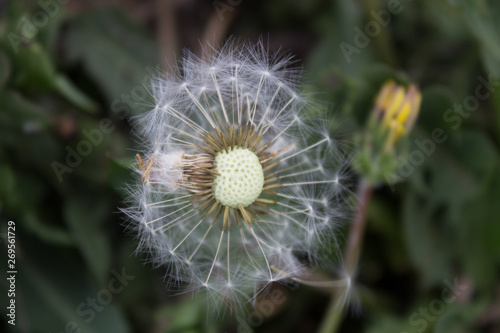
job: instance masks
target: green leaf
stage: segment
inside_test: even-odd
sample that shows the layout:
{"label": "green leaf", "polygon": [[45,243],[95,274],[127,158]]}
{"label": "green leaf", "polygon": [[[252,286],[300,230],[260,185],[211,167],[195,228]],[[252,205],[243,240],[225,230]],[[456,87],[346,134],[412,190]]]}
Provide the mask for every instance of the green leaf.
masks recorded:
{"label": "green leaf", "polygon": [[0,184],[0,200],[3,209],[10,215],[14,217],[19,217],[24,228],[45,242],[65,246],[73,246],[73,241],[67,231],[59,226],[47,223],[41,219],[40,214],[42,211],[39,204],[46,192],[46,189],[40,181],[32,175],[24,175],[19,173],[6,164],[0,164],[0,177],[3,181]]}
{"label": "green leaf", "polygon": [[16,53],[13,49],[10,56],[14,66],[13,77],[13,81],[14,85],[30,93],[41,93],[49,91],[53,89],[56,72],[51,58],[37,41],[33,41],[26,45],[22,45]]}
{"label": "green leaf", "polygon": [[461,305],[452,304],[447,306],[446,311],[443,315],[438,318],[435,325],[434,333],[447,333],[451,332],[456,333],[467,333],[482,332],[482,330],[474,329],[476,319],[483,313],[486,303],[484,300],[479,300],[467,304]]}
{"label": "green leaf", "polygon": [[[2,111],[0,114],[0,127],[2,130],[1,134],[6,131],[15,131],[19,133],[19,131],[30,132],[37,132],[48,127],[50,124],[49,112],[43,108],[22,96],[19,92],[11,90],[0,90],[0,107]],[[0,135],[0,140],[4,138]],[[10,138],[12,142],[14,138]],[[16,139],[14,142],[19,142]]]}
{"label": "green leaf", "polygon": [[10,60],[5,53],[0,48],[0,87],[3,88],[3,87],[8,80],[11,73],[11,64]]}
{"label": "green leaf", "polygon": [[197,331],[196,329],[201,323],[203,319],[201,304],[198,299],[194,299],[187,300],[175,306],[166,306],[158,309],[155,315],[156,320],[160,322],[165,321],[169,321],[168,330],[165,331],[169,333],[180,332]]}
{"label": "green leaf", "polygon": [[22,216],[22,221],[25,226],[29,230],[33,232],[42,240],[55,245],[66,246],[74,246],[74,240],[70,235],[67,230],[56,226],[52,226],[45,223],[38,217],[36,213],[28,209]]}
{"label": "green leaf", "polygon": [[483,61],[487,68],[488,72],[493,74],[495,78],[500,78],[500,43],[498,43],[500,36],[498,28],[496,25],[497,17],[500,11],[498,6],[491,6],[484,0],[478,1],[458,0],[465,20],[470,30],[480,44]]}
{"label": "green leaf", "polygon": [[[20,331],[40,333],[45,332],[61,332],[70,331],[67,327],[76,327],[83,332],[93,333],[106,332],[131,332],[130,328],[124,315],[115,304],[119,294],[96,286],[86,270],[81,264],[80,260],[74,252],[43,244],[21,232],[16,232],[17,239],[16,248],[19,254],[17,259],[16,292],[17,315],[16,326]],[[0,284],[0,290],[3,295],[7,295],[6,284]],[[2,307],[8,297],[1,297]],[[96,304],[95,309],[91,304],[92,298]],[[111,299],[105,297],[107,293],[111,294]]]}
{"label": "green leaf", "polygon": [[[445,206],[445,217],[450,221],[457,221],[459,217],[458,213],[463,203],[477,196],[485,185],[488,178],[494,170],[498,154],[489,139],[481,131],[464,131],[457,135],[447,135],[444,143],[440,144],[432,140],[430,133],[415,140],[410,155],[408,166],[415,174],[409,179],[416,184],[416,188],[425,189],[420,193],[428,197],[429,204],[437,208],[441,205]],[[420,163],[411,163],[411,154],[422,156],[424,160]]]}
{"label": "green leaf", "polygon": [[446,111],[451,108],[455,99],[456,98],[451,90],[441,85],[433,85],[422,90],[422,101],[419,115],[417,121],[418,128],[427,132],[427,135],[437,128],[441,128],[448,134],[451,130],[451,124],[445,121],[443,116]]}
{"label": "green leaf", "polygon": [[373,317],[373,319],[371,323],[365,332],[368,333],[389,333],[387,332],[401,333],[414,332],[415,328],[410,325],[408,319],[403,318],[399,318],[389,314],[381,312],[377,312]]}
{"label": "green leaf", "polygon": [[500,142],[500,90],[498,87],[498,81],[496,81],[495,89],[492,94],[491,103],[493,105],[494,117],[494,134],[496,137],[497,142]]}
{"label": "green leaf", "polygon": [[421,277],[423,286],[427,288],[440,283],[445,277],[453,276],[452,263],[453,254],[451,240],[443,236],[448,234],[446,227],[442,223],[438,223],[433,206],[423,198],[419,198],[414,192],[410,192],[405,198],[403,208],[403,216],[405,236],[410,259],[417,268]]}
{"label": "green leaf", "polygon": [[366,47],[361,48],[359,44],[356,44],[355,39],[358,35],[354,28],[364,29],[362,17],[362,13],[353,1],[344,0],[335,2],[335,3],[324,16],[329,17],[318,21],[318,33],[324,37],[313,51],[308,61],[308,69],[313,77],[323,80],[326,73],[332,70],[355,76],[370,63],[374,55],[373,47],[371,47],[372,41],[368,42]]}
{"label": "green leaf", "polygon": [[68,55],[68,60],[73,63],[82,63],[91,77],[104,94],[108,102],[120,101],[123,108],[127,106],[139,113],[149,99],[149,94],[144,85],[148,85],[158,63],[155,43],[121,12],[117,10],[108,9],[92,11],[74,20],[71,24],[65,40],[65,45]]}
{"label": "green leaf", "polygon": [[89,267],[100,284],[104,285],[106,278],[109,273],[110,262],[111,258],[110,253],[110,245],[107,240],[104,228],[104,224],[109,214],[109,206],[102,196],[92,196],[90,190],[86,196],[81,195],[76,195],[68,199],[64,207],[64,217],[72,236],[80,249]]}
{"label": "green leaf", "polygon": [[500,197],[500,163],[497,161],[495,172],[488,180],[487,186],[482,193],[462,207],[460,225],[458,229],[458,244],[467,244],[470,246],[458,246],[458,250],[463,259],[467,272],[474,280],[476,286],[487,292],[493,288],[498,278],[497,266],[500,261],[500,217],[500,207],[497,202]]}
{"label": "green leaf", "polygon": [[132,171],[130,168],[133,162],[129,159],[118,160],[116,159],[109,159],[108,178],[108,182],[117,193],[123,198],[127,198],[127,191],[125,187],[124,189],[124,184],[130,183],[132,175]]}
{"label": "green leaf", "polygon": [[[459,135],[449,136],[448,140],[440,145],[434,143],[435,151],[427,156],[424,165],[415,166],[415,175],[411,177],[412,183],[418,184],[408,196],[404,207],[405,229],[411,257],[422,275],[425,285],[430,286],[444,276],[451,276],[451,262],[458,256],[463,259],[467,270],[476,280],[479,286],[489,289],[495,278],[495,262],[499,256],[497,243],[500,232],[496,226],[498,219],[498,212],[492,198],[497,198],[499,156],[489,138],[479,131],[464,131]],[[415,149],[426,150],[417,144]],[[429,145],[428,136],[419,140],[426,140]],[[462,244],[469,244],[465,248]]]}
{"label": "green leaf", "polygon": [[96,103],[84,94],[77,88],[74,85],[71,81],[62,74],[58,74],[54,80],[54,89],[62,96],[75,106],[92,114],[95,114],[97,111],[97,107]]}

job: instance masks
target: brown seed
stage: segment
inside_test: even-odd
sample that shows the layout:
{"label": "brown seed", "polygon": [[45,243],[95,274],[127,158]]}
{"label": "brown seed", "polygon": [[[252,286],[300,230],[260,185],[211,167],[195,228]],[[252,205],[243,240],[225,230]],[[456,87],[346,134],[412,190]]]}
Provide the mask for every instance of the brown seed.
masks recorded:
{"label": "brown seed", "polygon": [[225,226],[229,227],[229,206],[225,206],[224,210],[223,219],[223,230],[227,227]]}
{"label": "brown seed", "polygon": [[241,212],[238,210],[234,210],[233,209],[234,213],[238,227],[241,227]]}
{"label": "brown seed", "polygon": [[216,201],[212,198],[209,200],[208,200],[202,204],[197,207],[200,210],[204,210],[215,202]]}
{"label": "brown seed", "polygon": [[193,203],[197,203],[201,202],[200,203],[213,197],[213,193],[210,193],[210,194],[203,196],[198,196],[193,199],[192,200]]}
{"label": "brown seed", "polygon": [[277,161],[269,165],[267,165],[267,166],[263,168],[263,172],[265,172],[273,168],[279,164],[280,162],[281,161]]}
{"label": "brown seed", "polygon": [[265,148],[266,150],[270,145],[270,143],[267,143],[258,148],[255,152],[256,155],[258,155],[265,152]]}
{"label": "brown seed", "polygon": [[259,198],[255,200],[257,201],[257,202],[270,204],[274,204],[277,203],[273,200],[266,199],[262,198]]}
{"label": "brown seed", "polygon": [[215,151],[213,146],[206,146],[198,145],[196,144],[195,146],[205,151],[210,154],[215,156],[216,155],[216,151]]}
{"label": "brown seed", "polygon": [[239,211],[241,212],[242,216],[247,223],[251,226],[251,221],[252,219],[250,214],[240,205],[239,206]]}
{"label": "brown seed", "polygon": [[218,204],[220,205],[217,208],[217,210],[215,214],[214,215],[212,223],[213,224],[215,223],[220,214],[222,209],[222,205]]}
{"label": "brown seed", "polygon": [[275,182],[280,178],[276,177],[270,178],[265,177],[264,185],[265,184],[267,184]]}
{"label": "brown seed", "polygon": [[204,219],[208,217],[213,211],[216,207],[220,206],[219,201],[216,201],[207,212],[204,217]]}
{"label": "brown seed", "polygon": [[270,189],[278,188],[282,186],[281,184],[273,184],[271,185],[265,186],[263,189],[263,191],[266,191]]}

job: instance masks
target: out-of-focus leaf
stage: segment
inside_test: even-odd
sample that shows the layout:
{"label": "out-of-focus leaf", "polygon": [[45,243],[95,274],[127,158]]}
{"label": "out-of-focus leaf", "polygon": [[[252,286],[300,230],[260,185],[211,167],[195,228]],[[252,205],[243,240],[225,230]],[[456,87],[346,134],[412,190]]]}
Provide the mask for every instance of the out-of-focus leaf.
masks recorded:
{"label": "out-of-focus leaf", "polygon": [[[500,36],[499,31],[495,25],[496,19],[500,13],[498,6],[489,6],[487,1],[456,0],[460,5],[462,12],[470,30],[474,35],[481,46],[481,50],[484,64],[486,65],[488,72],[493,74],[496,79],[500,78],[500,43],[498,43]],[[496,12],[492,10],[496,8]]]}
{"label": "out-of-focus leaf", "polygon": [[469,333],[482,332],[481,330],[475,329],[474,321],[480,316],[486,305],[486,302],[482,301],[476,301],[471,303],[463,305],[449,304],[445,309],[444,314],[437,319],[434,332],[437,333]]}
{"label": "out-of-focus leaf", "polygon": [[118,100],[132,108],[136,112],[140,112],[149,99],[149,94],[144,85],[148,85],[152,74],[154,74],[157,63],[156,57],[157,53],[153,41],[125,16],[122,12],[115,10],[97,10],[82,16],[72,22],[65,40],[65,44],[69,61],[73,63],[77,62],[82,63],[92,78],[103,92],[109,103]]}
{"label": "out-of-focus leaf", "polygon": [[373,319],[371,323],[365,332],[368,333],[386,333],[390,332],[399,333],[414,332],[415,328],[411,326],[407,318],[398,318],[394,316],[380,312],[375,314]]}
{"label": "out-of-focus leaf", "polygon": [[[72,168],[72,172],[63,174],[63,179],[67,179],[70,177],[74,179],[78,178],[93,183],[104,185],[108,184],[108,176],[111,160],[115,158],[119,159],[128,154],[130,152],[125,147],[131,147],[130,138],[122,134],[117,128],[117,124],[113,123],[110,118],[104,118],[97,121],[88,119],[80,121],[79,136],[74,138],[67,146],[59,158],[58,162],[65,164],[70,150],[76,151],[72,155],[79,155],[73,158],[77,160],[77,165]],[[118,190],[124,187],[124,182],[116,185]]]}
{"label": "out-of-focus leaf", "polygon": [[[405,247],[404,240],[401,236],[401,232],[402,228],[401,223],[394,211],[391,203],[374,196],[370,202],[368,209],[367,216],[368,223],[367,228],[374,232],[386,241],[387,245],[384,249],[376,246],[372,250],[379,251],[385,251],[383,255],[386,258],[391,262],[393,270],[401,270],[407,267],[406,253],[400,249]],[[367,248],[363,253],[371,253],[371,248]]]}
{"label": "out-of-focus leaf", "polygon": [[324,37],[313,52],[311,56],[308,60],[308,67],[309,71],[313,77],[323,80],[324,74],[332,69],[340,70],[341,72],[346,74],[355,75],[365,68],[369,62],[374,56],[372,47],[368,47],[373,42],[371,38],[360,40],[364,37],[359,37],[363,32],[364,27],[362,18],[363,13],[360,9],[354,2],[346,0],[336,2],[334,6],[330,9],[329,18],[318,22],[318,30]]}
{"label": "out-of-focus leaf", "polygon": [[134,252],[136,246],[133,235],[126,235],[125,237],[129,240],[119,249],[119,253],[114,252],[115,257],[117,262],[123,263],[128,273],[135,276],[134,280],[123,291],[120,295],[120,304],[124,307],[132,309],[135,323],[144,327],[150,327],[154,321],[155,312],[150,310],[156,307],[156,302],[153,307],[151,300],[153,295],[161,298],[165,297],[168,304],[170,304],[169,294],[162,282],[165,273],[162,267],[156,270],[152,269],[152,264],[145,265],[144,262],[146,255],[135,255]]}
{"label": "out-of-focus leaf", "polygon": [[105,219],[109,214],[107,202],[100,198],[96,198],[91,196],[76,195],[68,200],[64,208],[64,216],[72,235],[86,260],[87,264],[100,284],[104,285],[106,277],[108,276],[111,257],[110,254],[110,245],[106,237],[104,226]]}
{"label": "out-of-focus leaf", "polygon": [[500,142],[500,86],[498,85],[499,81],[496,81],[495,89],[493,93],[492,94],[491,102],[493,106],[494,112],[494,129],[495,129],[494,133],[498,142]]}
{"label": "out-of-focus leaf", "polygon": [[109,164],[108,175],[108,179],[109,183],[118,194],[123,198],[127,198],[127,191],[125,187],[124,189],[124,184],[130,183],[131,175],[132,170],[130,169],[131,161],[127,159],[125,160],[120,160],[110,159]]}
{"label": "out-of-focus leaf", "polygon": [[158,309],[155,316],[158,322],[168,322],[167,328],[169,329],[165,331],[169,333],[186,332],[196,332],[198,326],[201,322],[202,314],[203,311],[201,307],[202,303],[195,299],[190,299],[175,307],[168,306]]}
{"label": "out-of-focus leaf", "polygon": [[13,75],[14,85],[30,93],[43,93],[51,91],[56,91],[74,105],[84,110],[92,113],[95,112],[96,104],[81,92],[62,74],[57,74],[53,63],[50,57],[36,41],[26,46],[21,47],[18,52],[14,52],[13,57],[13,61],[15,68]]}
{"label": "out-of-focus leaf", "polygon": [[[463,131],[460,136],[446,134],[446,139],[444,143],[440,144],[432,140],[430,134],[416,138],[411,151],[407,167],[414,171],[416,177],[411,177],[412,182],[420,182],[417,188],[427,188],[423,194],[428,196],[428,204],[436,208],[444,204],[444,217],[456,221],[459,217],[458,212],[462,204],[478,195],[485,184],[487,177],[494,169],[498,154],[486,136],[479,132]],[[419,163],[411,163],[412,155],[414,153],[414,161],[422,161]]]}
{"label": "out-of-focus leaf", "polygon": [[9,165],[4,164],[0,164],[0,179],[4,180],[0,183],[0,198],[2,198],[3,205],[4,203],[5,205],[5,201],[9,200],[9,195],[15,191],[15,181],[14,177],[15,177],[13,172]]}
{"label": "out-of-focus leaf", "polygon": [[70,235],[66,230],[59,227],[50,226],[41,221],[34,211],[29,210],[24,213],[23,218],[23,222],[27,229],[33,232],[41,239],[47,242],[55,245],[66,246],[74,246],[74,241]]}
{"label": "out-of-focus leaf", "polygon": [[455,97],[450,89],[437,85],[433,86],[427,87],[422,91],[422,101],[420,111],[417,122],[418,127],[424,130],[429,134],[436,128],[440,128],[447,133],[452,131],[450,123],[445,121],[443,117],[444,113],[452,107]]}
{"label": "out-of-focus leaf", "polygon": [[495,173],[490,177],[487,177],[488,181],[486,188],[474,199],[464,205],[461,210],[461,217],[457,235],[458,244],[467,244],[470,246],[458,246],[458,250],[463,259],[464,264],[468,273],[474,280],[477,287],[483,289],[487,292],[498,277],[497,266],[500,261],[500,206],[497,204],[500,197],[500,164],[497,160]]}
{"label": "out-of-focus leaf", "polygon": [[[463,39],[468,27],[463,25],[463,17],[460,9],[453,5],[454,1],[423,1],[419,3],[422,7],[422,15],[428,19],[436,28],[433,33],[442,33],[442,40],[458,42]],[[403,15],[406,14],[411,18],[413,13],[404,11]],[[443,13],[446,13],[446,19],[443,19]]]}
{"label": "out-of-focus leaf", "polygon": [[54,86],[55,72],[54,64],[49,56],[38,42],[34,41],[26,45],[21,45],[17,52],[11,49],[11,59],[15,68],[13,72],[13,84],[27,91],[36,93],[45,92],[52,90]]}
{"label": "out-of-focus leaf", "polygon": [[38,209],[41,199],[45,192],[43,184],[35,177],[31,175],[20,175],[10,168],[7,164],[0,165],[0,177],[3,181],[0,184],[0,211],[3,210],[7,212],[12,216],[21,216],[23,225],[26,230],[34,234],[42,240],[48,243],[64,246],[71,246],[73,242],[67,231],[56,225],[50,225],[42,221],[38,214],[42,212]]}
{"label": "out-of-focus leaf", "polygon": [[0,87],[3,87],[8,79],[10,75],[12,68],[11,70],[11,65],[10,60],[5,53],[0,48]]}
{"label": "out-of-focus leaf", "polygon": [[[0,143],[4,148],[9,149],[10,159],[19,161],[23,168],[30,168],[29,174],[33,175],[35,170],[49,178],[55,178],[51,163],[57,159],[61,152],[60,146],[54,134],[51,130],[52,120],[52,110],[48,110],[28,100],[16,91],[6,90],[0,92],[0,129]],[[28,187],[21,190],[29,191]]]}
{"label": "out-of-focus leaf", "polygon": [[68,78],[61,74],[58,74],[54,79],[54,89],[62,96],[75,106],[92,114],[96,113],[97,109],[97,106],[94,101],[89,98],[76,87],[74,85]]}
{"label": "out-of-focus leaf", "polygon": [[[3,132],[8,130],[13,131],[17,131],[18,135],[21,131],[32,132],[37,132],[47,127],[50,123],[49,113],[38,105],[35,104],[28,100],[16,91],[8,90],[2,90],[0,93],[0,107],[2,111],[0,114],[0,125]],[[16,139],[11,137],[11,140]]]}
{"label": "out-of-focus leaf", "polygon": [[[412,259],[419,268],[425,282],[429,285],[450,274],[452,259],[460,252],[464,250],[460,245],[456,246],[452,240],[461,232],[470,236],[480,231],[473,232],[468,229],[476,226],[474,221],[466,228],[463,209],[464,205],[473,202],[483,192],[489,178],[497,165],[498,154],[489,141],[487,137],[478,132],[464,132],[458,137],[453,135],[444,144],[432,143],[428,137],[421,138],[419,142],[426,142],[427,148],[417,144],[414,149],[419,152],[427,159],[423,165],[410,165],[414,168],[416,177],[412,176],[412,181],[419,184],[415,189],[426,189],[418,194],[411,192],[406,201],[404,209],[404,215],[406,230],[406,236]],[[429,154],[423,154],[424,149],[430,150],[433,144],[435,151]],[[483,244],[476,244],[475,248],[483,248]],[[472,259],[476,265],[481,261]]]}
{"label": "out-of-focus leaf", "polygon": [[452,246],[449,239],[442,237],[450,233],[446,230],[446,226],[439,222],[435,216],[435,212],[432,206],[422,198],[419,198],[415,193],[411,192],[406,196],[403,208],[403,216],[405,231],[405,237],[410,259],[418,269],[424,287],[428,288],[441,282],[444,277],[452,276],[452,261],[453,255]]}
{"label": "out-of-focus leaf", "polygon": [[[130,328],[125,318],[116,305],[115,301],[118,295],[110,290],[106,291],[95,286],[87,272],[82,266],[74,252],[40,244],[36,239],[28,238],[25,234],[17,232],[17,254],[18,252],[16,283],[16,302],[17,314],[16,327],[21,331],[40,333],[45,332],[61,332],[70,331],[66,327],[76,327],[84,332],[96,333],[101,332],[130,332]],[[6,295],[5,284],[1,284],[2,293]],[[107,297],[104,293],[111,295],[111,300]]]}
{"label": "out-of-focus leaf", "polygon": [[[81,92],[62,74],[58,74],[55,63],[48,48],[54,41],[56,33],[55,28],[60,24],[59,13],[63,9],[58,3],[37,3],[43,8],[31,15],[24,13],[21,7],[12,3],[8,4],[9,19],[6,25],[6,32],[0,42],[4,49],[10,56],[10,62],[12,62],[12,85],[30,94],[38,94],[55,91],[65,98],[71,103],[85,111],[95,112],[96,104]],[[45,24],[37,24],[35,17],[45,17]],[[45,42],[40,43],[39,37]],[[51,11],[49,16],[47,10]]]}

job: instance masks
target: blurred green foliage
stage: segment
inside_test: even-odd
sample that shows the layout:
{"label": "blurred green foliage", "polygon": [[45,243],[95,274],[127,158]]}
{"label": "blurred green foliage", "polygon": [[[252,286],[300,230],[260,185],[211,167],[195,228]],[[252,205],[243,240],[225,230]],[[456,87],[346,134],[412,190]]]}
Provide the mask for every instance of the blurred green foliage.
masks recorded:
{"label": "blurred green foliage", "polygon": [[[401,161],[400,182],[377,188],[369,208],[367,232],[358,277],[360,287],[357,292],[363,309],[362,315],[346,317],[341,332],[497,332],[500,326],[500,276],[500,169],[499,165],[500,113],[500,2],[493,0],[401,0],[261,1],[241,1],[232,9],[237,17],[226,32],[244,40],[264,36],[271,48],[283,48],[301,56],[308,86],[340,121],[332,125],[347,143],[363,128],[380,85],[389,77],[403,83],[416,82],[424,93],[420,117],[408,141],[408,160]],[[201,303],[189,295],[175,296],[165,290],[162,278],[165,271],[141,264],[145,257],[133,255],[135,241],[125,228],[118,207],[124,206],[125,185],[133,176],[128,172],[138,146],[131,132],[130,117],[148,110],[147,82],[162,61],[155,30],[155,3],[147,0],[107,6],[89,1],[87,5],[49,1],[0,1],[0,224],[3,237],[7,232],[6,221],[16,221],[17,279],[16,284],[17,326],[8,325],[2,310],[1,325],[12,332],[149,332],[220,332],[224,331],[289,332],[312,332],[318,327],[328,301],[327,293],[304,287],[292,292],[284,287],[286,302],[269,313],[257,309],[238,321],[230,316],[208,321]],[[185,4],[172,28],[183,46],[195,48],[210,14]],[[428,320],[419,312],[442,299],[442,291],[454,280],[467,287],[437,315]],[[110,283],[122,269],[132,278],[118,293],[111,292]],[[1,270],[0,307],[7,307],[5,269]],[[434,130],[441,129],[446,140],[439,143],[432,139]],[[199,8],[214,10],[212,1],[198,1]],[[148,9],[149,16],[141,17],[132,5]],[[393,15],[389,10],[396,2],[398,6]],[[93,308],[92,297],[101,301]]]}

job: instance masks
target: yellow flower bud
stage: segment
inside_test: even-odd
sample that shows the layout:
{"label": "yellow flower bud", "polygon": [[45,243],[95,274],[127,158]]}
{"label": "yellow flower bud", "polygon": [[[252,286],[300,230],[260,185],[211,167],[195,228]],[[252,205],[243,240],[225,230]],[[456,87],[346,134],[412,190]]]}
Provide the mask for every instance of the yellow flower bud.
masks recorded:
{"label": "yellow flower bud", "polygon": [[421,101],[421,94],[416,86],[412,84],[407,89],[391,80],[388,80],[382,87],[376,99],[372,115],[376,118],[378,125],[386,135],[385,150],[392,150],[402,135],[407,135],[413,126],[418,115]]}

